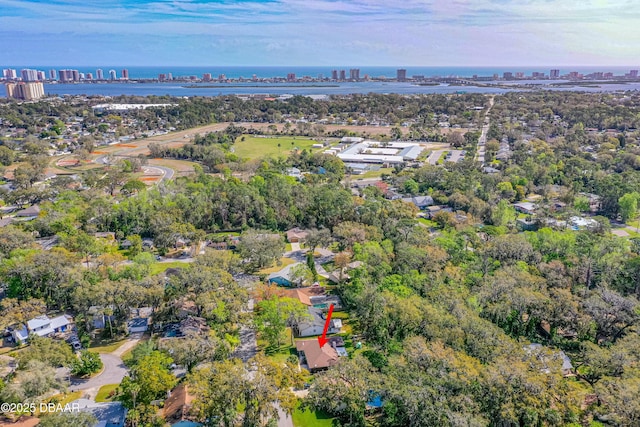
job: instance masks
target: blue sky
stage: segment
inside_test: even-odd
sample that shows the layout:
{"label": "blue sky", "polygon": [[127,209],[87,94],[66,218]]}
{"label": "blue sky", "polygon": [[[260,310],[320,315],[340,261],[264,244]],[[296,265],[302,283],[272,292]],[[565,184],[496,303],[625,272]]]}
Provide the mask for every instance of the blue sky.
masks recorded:
{"label": "blue sky", "polygon": [[481,66],[504,65],[633,65],[640,62],[640,10],[637,0],[224,0],[217,1],[197,0],[52,0],[0,0],[0,64],[69,65],[115,64],[132,65],[333,65],[350,64],[367,66],[420,65],[435,66],[458,65]]}

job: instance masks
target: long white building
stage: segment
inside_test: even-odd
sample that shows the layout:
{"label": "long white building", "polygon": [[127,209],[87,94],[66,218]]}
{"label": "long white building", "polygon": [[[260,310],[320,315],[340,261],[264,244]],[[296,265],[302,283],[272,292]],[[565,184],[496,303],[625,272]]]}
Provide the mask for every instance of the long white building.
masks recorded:
{"label": "long white building", "polygon": [[409,161],[415,161],[425,148],[419,144],[408,142],[392,142],[384,143],[376,141],[366,140],[354,141],[356,137],[351,140],[341,142],[346,143],[352,144],[343,148],[335,147],[326,151],[329,154],[333,154],[342,160],[347,163],[400,164]]}

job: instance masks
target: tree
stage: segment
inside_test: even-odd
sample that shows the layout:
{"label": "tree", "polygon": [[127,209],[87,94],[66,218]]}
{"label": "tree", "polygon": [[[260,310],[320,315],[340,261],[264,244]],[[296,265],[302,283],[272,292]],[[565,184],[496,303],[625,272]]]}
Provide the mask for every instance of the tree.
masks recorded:
{"label": "tree", "polygon": [[127,181],[124,185],[121,190],[124,194],[136,194],[146,189],[146,185],[141,181],[137,179],[134,179]]}
{"label": "tree", "polygon": [[193,405],[200,421],[216,420],[218,425],[226,427],[237,426],[238,416],[243,427],[273,425],[278,418],[277,405],[290,415],[299,403],[290,388],[301,388],[304,381],[303,372],[300,372],[297,366],[289,362],[274,362],[262,355],[259,355],[247,362],[246,366],[238,359],[221,361],[206,365],[197,370],[186,379],[195,397]]}
{"label": "tree", "polygon": [[201,334],[194,332],[189,332],[183,337],[162,341],[160,345],[160,349],[170,354],[175,363],[185,367],[189,373],[198,364],[205,361],[211,361],[222,358],[229,354],[229,348],[227,343],[218,339],[210,334]]}
{"label": "tree", "polygon": [[89,235],[83,231],[78,231],[77,234],[64,236],[62,240],[64,245],[68,250],[79,253],[85,260],[88,268],[89,264],[90,256],[101,253],[103,249],[95,237]]}
{"label": "tree", "polygon": [[638,201],[640,198],[640,194],[637,192],[633,192],[631,193],[627,193],[618,199],[620,213],[623,223],[636,218],[638,214]]}
{"label": "tree", "polygon": [[70,346],[66,342],[52,339],[47,337],[42,337],[34,334],[29,337],[29,346],[16,354],[19,369],[28,369],[29,364],[34,361],[45,364],[54,368],[70,365],[76,358],[72,351]]}
{"label": "tree", "polygon": [[345,425],[354,426],[365,426],[365,411],[367,403],[379,392],[381,384],[378,377],[369,361],[360,355],[354,359],[350,360],[345,358],[327,371],[317,374],[309,393],[304,402],[304,406],[319,410],[325,411],[334,416],[338,417]]}
{"label": "tree", "polygon": [[307,309],[300,301],[291,298],[274,296],[273,298],[259,302],[256,307],[256,314],[254,320],[257,329],[268,342],[271,347],[279,347],[282,340],[282,335],[287,326],[291,326],[308,317]]}
{"label": "tree", "polygon": [[127,409],[135,409],[138,404],[150,404],[153,400],[165,398],[167,392],[175,386],[177,380],[169,370],[172,360],[170,357],[158,351],[152,351],[150,354],[139,359],[138,363],[131,368],[129,375],[124,378],[118,389],[118,398]]}
{"label": "tree", "polygon": [[504,226],[511,222],[515,220],[516,216],[515,209],[509,204],[507,200],[503,199],[500,200],[492,211],[491,216],[491,220],[493,225],[498,226]]}
{"label": "tree", "polygon": [[0,328],[4,329],[15,324],[23,324],[36,317],[46,313],[46,304],[42,299],[34,298],[26,300],[19,300],[15,298],[5,298],[0,301]]}
{"label": "tree", "polygon": [[331,233],[328,229],[325,228],[321,229],[310,229],[307,235],[301,242],[308,248],[311,253],[313,253],[317,247],[324,247],[328,246],[332,242]]}
{"label": "tree", "polygon": [[83,350],[78,358],[72,362],[71,367],[71,374],[78,376],[87,376],[91,374],[95,373],[101,370],[103,366],[103,364],[99,354],[88,350]]}
{"label": "tree", "polygon": [[447,135],[447,143],[456,148],[463,147],[465,144],[465,137],[459,132],[454,131],[450,131]]}
{"label": "tree", "polygon": [[285,250],[285,245],[281,236],[262,231],[257,231],[251,230],[242,234],[240,242],[237,247],[238,252],[241,258],[245,260],[247,269],[253,271],[270,266],[281,257]]}

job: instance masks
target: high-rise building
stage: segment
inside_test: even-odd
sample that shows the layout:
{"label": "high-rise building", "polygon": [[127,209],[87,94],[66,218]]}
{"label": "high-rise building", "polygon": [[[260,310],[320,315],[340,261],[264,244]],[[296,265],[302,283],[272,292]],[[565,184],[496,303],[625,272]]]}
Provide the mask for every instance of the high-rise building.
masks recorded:
{"label": "high-rise building", "polygon": [[44,71],[37,71],[37,79],[38,81],[42,81],[46,80],[46,75]]}
{"label": "high-rise building", "polygon": [[331,79],[334,80],[338,80],[338,70],[332,70]]}
{"label": "high-rise building", "polygon": [[[225,74],[221,74],[218,76],[218,80],[221,81],[225,81],[227,79]],[[171,73],[169,76],[170,80],[171,78]]]}
{"label": "high-rise building", "polygon": [[353,80],[360,80],[360,69],[350,69],[350,79]]}
{"label": "high-rise building", "polygon": [[127,80],[129,79],[129,76],[128,69],[123,69],[122,72],[122,79]]}
{"label": "high-rise building", "polygon": [[168,73],[167,76],[167,80],[171,81],[173,80],[173,76],[172,73]]}
{"label": "high-rise building", "polygon": [[558,79],[560,76],[560,70],[558,69],[554,69],[550,70],[550,78],[553,79]]}
{"label": "high-rise building", "polygon": [[9,98],[19,99],[28,101],[38,99],[44,97],[44,87],[42,82],[13,82],[11,83],[6,83],[5,87],[7,96]]}
{"label": "high-rise building", "polygon": [[57,76],[56,70],[54,69],[50,69],[49,72],[49,79],[52,80],[56,80]]}
{"label": "high-rise building", "polygon": [[164,82],[166,79],[166,74],[162,73],[158,75],[158,79],[160,82]]}
{"label": "high-rise building", "polygon": [[406,69],[397,69],[397,81],[402,82],[406,81]]}
{"label": "high-rise building", "polygon": [[204,73],[203,76],[202,80],[206,82],[210,82],[212,79],[212,74],[210,73]]}
{"label": "high-rise building", "polygon": [[79,73],[78,76],[79,80],[81,81],[86,79],[86,77],[85,73]]}
{"label": "high-rise building", "polygon": [[517,79],[523,79],[524,77],[524,72],[516,72],[515,77]]}
{"label": "high-rise building", "polygon": [[638,70],[630,70],[629,76],[632,78],[637,78],[638,76]]}
{"label": "high-rise building", "polygon": [[346,71],[344,70],[340,70],[340,78],[338,79],[342,80],[346,80]]}
{"label": "high-rise building", "polygon": [[504,72],[503,75],[503,79],[506,80],[512,80],[513,78],[513,73],[511,72]]}
{"label": "high-rise building", "polygon": [[99,80],[104,80],[104,76],[103,71],[102,69],[97,69],[96,72],[96,79]]}
{"label": "high-rise building", "polygon": [[295,73],[288,73],[286,79],[287,77],[287,81],[294,81],[296,80],[296,76]]}
{"label": "high-rise building", "polygon": [[36,81],[38,80],[38,71],[33,69],[22,69],[21,72],[21,76],[23,81],[27,82]]}
{"label": "high-rise building", "polygon": [[72,81],[76,82],[80,81],[80,74],[78,70],[71,70]]}
{"label": "high-rise building", "polygon": [[72,70],[64,69],[59,71],[59,79],[62,83],[63,82],[73,81],[73,75]]}
{"label": "high-rise building", "polygon": [[87,73],[85,76],[86,80],[93,80],[93,76],[92,73]]}
{"label": "high-rise building", "polygon": [[15,69],[4,69],[3,72],[4,79],[13,80],[17,78],[17,73]]}
{"label": "high-rise building", "polygon": [[116,71],[112,69],[112,70],[109,71],[109,76],[110,80],[115,80],[117,79],[117,75]]}

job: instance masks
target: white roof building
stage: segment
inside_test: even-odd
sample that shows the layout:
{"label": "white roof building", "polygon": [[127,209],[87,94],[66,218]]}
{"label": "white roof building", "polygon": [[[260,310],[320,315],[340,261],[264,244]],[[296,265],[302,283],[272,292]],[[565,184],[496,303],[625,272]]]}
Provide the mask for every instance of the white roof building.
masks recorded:
{"label": "white roof building", "polygon": [[27,321],[26,326],[21,324],[21,328],[13,331],[12,334],[16,342],[25,342],[28,338],[30,334],[35,334],[42,337],[50,335],[57,332],[64,332],[73,321],[70,316],[64,315],[59,316],[52,319],[45,315],[43,315]]}

